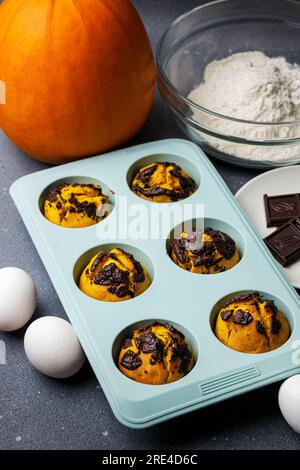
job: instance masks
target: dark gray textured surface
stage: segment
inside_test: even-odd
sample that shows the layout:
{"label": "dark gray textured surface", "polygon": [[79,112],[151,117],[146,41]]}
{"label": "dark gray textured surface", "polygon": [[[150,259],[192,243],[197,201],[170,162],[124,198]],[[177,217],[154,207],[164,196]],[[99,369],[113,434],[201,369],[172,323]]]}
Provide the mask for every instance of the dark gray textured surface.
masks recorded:
{"label": "dark gray textured surface", "polygon": [[[300,449],[300,437],[291,431],[281,416],[277,403],[278,384],[242,396],[151,429],[140,431],[129,430],[118,423],[113,416],[106,400],[91,370],[87,365],[76,378],[65,381],[55,381],[43,376],[31,368],[24,355],[23,346],[23,331],[11,334],[0,334],[0,339],[5,341],[7,349],[7,365],[0,365],[0,449]],[[0,133],[0,267],[11,265],[23,268],[31,274],[37,286],[39,299],[36,316],[53,315],[65,317],[64,311],[24,226],[8,194],[8,187],[20,176],[45,168],[45,166],[26,157]],[[134,0],[136,6],[146,24],[154,49],[161,34],[173,19],[186,10],[199,4],[199,0]],[[166,108],[157,95],[153,110],[145,127],[131,144],[171,137],[182,137]],[[234,167],[214,161],[217,168],[233,192],[259,172]]]}

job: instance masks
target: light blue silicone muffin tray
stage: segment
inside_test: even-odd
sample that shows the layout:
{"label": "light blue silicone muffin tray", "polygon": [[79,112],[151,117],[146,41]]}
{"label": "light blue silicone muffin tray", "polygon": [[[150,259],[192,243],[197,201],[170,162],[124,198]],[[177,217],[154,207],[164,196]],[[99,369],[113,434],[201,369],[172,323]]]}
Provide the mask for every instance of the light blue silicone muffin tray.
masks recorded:
{"label": "light blue silicone muffin tray", "polygon": [[[21,178],[12,185],[10,192],[48,272],[67,314],[75,329],[90,362],[117,419],[128,427],[143,428],[265,385],[300,371],[300,365],[294,359],[295,340],[300,339],[300,304],[296,292],[289,284],[230,192],[205,155],[196,145],[184,140],[165,140],[126,149],[45,170]],[[172,204],[204,204],[206,226],[223,230],[234,238],[243,258],[234,268],[222,273],[210,275],[193,274],[178,267],[168,256],[168,232],[158,239],[113,239],[103,241],[104,221],[95,226],[77,229],[68,229],[57,226],[46,220],[41,211],[46,189],[63,181],[99,182],[114,204],[113,211],[106,220],[106,230],[120,210],[121,196],[127,196],[127,214],[122,207],[123,221],[128,219],[132,205],[138,203],[149,209],[152,202],[142,200],[132,193],[128,185],[135,171],[147,163],[157,161],[169,161],[177,163],[193,177],[199,186],[196,192],[187,199]],[[116,368],[115,361],[122,341],[133,328],[149,323],[152,320],[168,321],[184,333],[197,358],[196,366],[188,375],[175,383],[157,386],[144,385],[128,379]],[[223,345],[215,336],[212,329],[218,307],[227,297],[246,291],[258,291],[276,302],[277,307],[285,312],[291,328],[291,336],[283,346],[272,352],[254,355],[237,352]],[[139,297],[119,303],[101,302],[88,297],[80,291],[76,284],[80,273],[100,245],[107,249],[113,246],[122,246],[146,266],[152,277],[152,283],[149,289]],[[178,215],[175,225],[183,222]]]}

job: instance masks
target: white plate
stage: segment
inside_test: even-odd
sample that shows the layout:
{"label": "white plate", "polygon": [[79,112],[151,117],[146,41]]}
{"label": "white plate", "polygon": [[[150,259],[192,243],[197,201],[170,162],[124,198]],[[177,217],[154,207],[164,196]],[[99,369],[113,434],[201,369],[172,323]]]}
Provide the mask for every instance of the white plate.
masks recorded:
{"label": "white plate", "polygon": [[[242,187],[236,194],[236,198],[251,220],[259,235],[263,238],[276,229],[274,228],[267,228],[266,223],[266,218],[263,199],[264,194],[272,195],[287,194],[296,192],[300,193],[300,166],[290,166],[266,172],[253,179]],[[300,260],[287,268],[282,268],[288,279],[295,287],[300,289]]]}

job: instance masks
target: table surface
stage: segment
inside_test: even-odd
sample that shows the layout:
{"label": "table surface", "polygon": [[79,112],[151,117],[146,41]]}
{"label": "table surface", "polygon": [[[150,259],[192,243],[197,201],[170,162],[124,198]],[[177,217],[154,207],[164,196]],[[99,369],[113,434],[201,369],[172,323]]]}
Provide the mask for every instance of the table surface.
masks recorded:
{"label": "table surface", "polygon": [[[129,430],[117,422],[88,363],[78,375],[65,381],[53,380],[42,375],[32,368],[26,359],[23,348],[24,329],[12,334],[0,333],[0,340],[5,342],[7,354],[7,365],[0,365],[0,449],[141,449],[145,450],[190,449],[300,449],[300,437],[289,428],[280,414],[277,402],[278,383],[146,430]],[[42,263],[8,193],[9,186],[19,177],[46,168],[44,164],[32,160],[20,152],[0,131],[0,267],[15,266],[23,268],[32,275],[38,289],[38,307],[34,317],[53,315],[66,318],[64,311]],[[198,5],[200,0],[133,0],[147,28],[154,50],[160,37],[169,24],[181,13]],[[165,138],[184,137],[157,93],[153,109],[145,126],[129,145]],[[259,171],[239,168],[213,160],[216,167],[234,194],[245,183],[257,175]]]}

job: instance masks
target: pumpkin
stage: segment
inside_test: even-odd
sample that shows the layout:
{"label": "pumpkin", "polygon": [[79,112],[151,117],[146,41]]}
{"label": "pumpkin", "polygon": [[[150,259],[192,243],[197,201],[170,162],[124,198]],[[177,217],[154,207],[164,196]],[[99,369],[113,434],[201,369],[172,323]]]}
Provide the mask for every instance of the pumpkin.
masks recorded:
{"label": "pumpkin", "polygon": [[144,27],[135,9],[128,0],[4,0],[0,6],[0,78],[6,85],[6,104],[0,105],[0,127],[20,149],[32,157],[45,162],[59,164],[99,153],[123,145],[138,132],[146,120],[153,101],[155,78],[155,68],[150,44]]}

